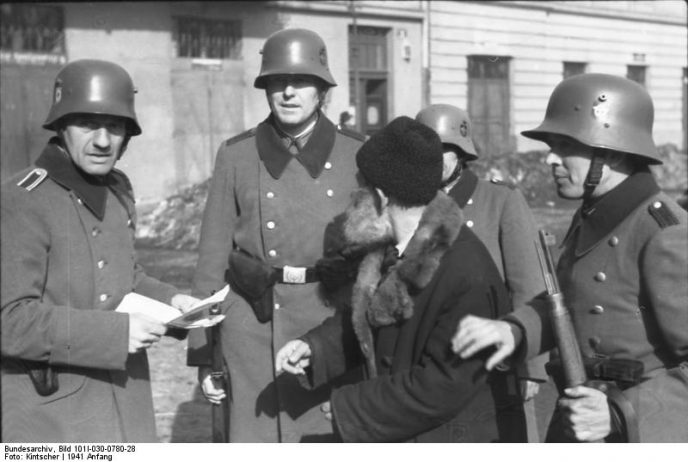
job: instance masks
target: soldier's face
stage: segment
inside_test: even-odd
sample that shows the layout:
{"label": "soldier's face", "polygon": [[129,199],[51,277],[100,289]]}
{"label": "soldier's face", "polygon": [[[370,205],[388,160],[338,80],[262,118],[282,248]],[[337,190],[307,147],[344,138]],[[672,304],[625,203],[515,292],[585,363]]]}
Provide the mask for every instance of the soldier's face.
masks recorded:
{"label": "soldier's face", "polygon": [[266,83],[266,92],[271,111],[282,125],[289,130],[290,134],[297,134],[313,120],[320,105],[321,92],[317,85],[316,78],[309,76],[278,75],[269,77]]}
{"label": "soldier's face", "polygon": [[592,155],[592,148],[567,138],[559,137],[552,137],[547,142],[551,150],[546,159],[546,163],[551,166],[553,178],[556,184],[558,195],[563,198],[570,199],[579,199],[583,198],[584,190],[584,183],[590,166]]}
{"label": "soldier's face", "polygon": [[60,133],[67,151],[75,164],[87,174],[100,176],[108,174],[112,170],[122,151],[126,135],[126,123],[125,119],[113,116],[88,114],[71,116],[66,120]]}

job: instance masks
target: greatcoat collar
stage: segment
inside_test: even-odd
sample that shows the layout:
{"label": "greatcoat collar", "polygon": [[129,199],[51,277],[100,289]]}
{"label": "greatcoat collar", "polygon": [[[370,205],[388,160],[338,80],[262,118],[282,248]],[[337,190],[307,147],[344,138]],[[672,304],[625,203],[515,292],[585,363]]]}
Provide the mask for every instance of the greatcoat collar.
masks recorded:
{"label": "greatcoat collar", "polygon": [[474,193],[478,183],[478,177],[471,171],[465,167],[458,181],[448,193],[457,203],[462,210],[465,207],[468,201]]}
{"label": "greatcoat collar", "polygon": [[45,169],[52,180],[66,189],[73,191],[75,194],[100,221],[104,219],[107,197],[107,187],[111,188],[118,196],[131,198],[131,187],[124,174],[114,169],[105,176],[96,176],[87,174],[76,166],[62,146],[58,137],[52,137],[35,163],[37,167]]}
{"label": "greatcoat collar", "polygon": [[257,126],[256,133],[256,145],[260,158],[273,178],[279,179],[292,158],[296,158],[306,169],[313,178],[317,178],[322,172],[325,164],[329,157],[335,142],[336,127],[321,113],[315,126],[308,140],[299,153],[295,155],[291,154],[280,136],[279,131],[275,124],[272,114]]}
{"label": "greatcoat collar", "polygon": [[582,207],[577,210],[564,242],[570,239],[577,234],[575,245],[575,256],[579,257],[590,251],[616,228],[627,216],[643,202],[658,192],[659,188],[649,169],[645,168],[631,175],[616,187],[590,205],[584,211]]}

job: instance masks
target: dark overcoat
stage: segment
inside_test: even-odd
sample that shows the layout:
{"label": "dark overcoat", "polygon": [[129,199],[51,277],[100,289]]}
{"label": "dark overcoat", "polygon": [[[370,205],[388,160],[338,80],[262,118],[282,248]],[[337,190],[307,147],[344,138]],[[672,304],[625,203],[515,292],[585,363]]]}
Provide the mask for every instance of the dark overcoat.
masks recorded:
{"label": "dark overcoat", "polygon": [[[483,356],[462,360],[451,354],[450,341],[457,322],[468,314],[494,318],[510,310],[507,292],[496,268],[484,246],[470,229],[462,223],[460,210],[454,201],[441,191],[424,212],[418,228],[400,259],[388,269],[378,266],[382,260],[373,252],[362,260],[352,299],[352,321],[345,322],[340,312],[303,337],[312,349],[312,362],[308,374],[308,386],[316,387],[338,376],[361,360],[366,365],[369,379],[335,389],[330,397],[336,430],[344,442],[478,442],[501,441],[498,415],[504,394],[502,373],[486,374]],[[365,335],[366,327],[370,328],[371,336]],[[359,350],[358,360],[351,352]]]}
{"label": "dark overcoat", "polygon": [[[572,314],[580,347],[584,356],[635,359],[643,362],[644,370],[641,382],[623,391],[638,415],[641,442],[688,442],[688,283],[688,214],[674,201],[660,191],[650,172],[645,170],[631,176],[595,204],[590,210],[577,212],[564,242],[557,272],[566,303]],[[529,355],[554,345],[545,311],[534,309],[519,310],[509,318],[523,327],[526,337],[524,354]]]}
{"label": "dark overcoat", "polygon": [[[536,221],[521,191],[502,181],[494,178],[489,181],[479,179],[471,170],[465,169],[456,184],[447,193],[456,200],[463,213],[467,226],[474,232],[487,248],[507,286],[514,309],[528,305],[533,299],[546,289],[537,257],[535,245],[538,239]],[[553,383],[549,380],[544,366],[550,355],[544,354],[524,363],[517,368],[516,373],[519,378],[540,381],[539,393],[535,396],[534,401],[524,403],[524,411],[528,418],[530,442],[537,442],[541,439],[538,433],[544,436],[554,405],[556,393]]]}
{"label": "dark overcoat", "polygon": [[[270,118],[251,130],[223,143],[218,152],[203,219],[194,288],[195,295],[206,296],[224,286],[230,251],[237,249],[270,267],[312,267],[323,254],[325,228],[335,214],[343,211],[356,184],[355,154],[362,143],[362,136],[339,130],[321,113],[311,137],[298,155],[292,155],[285,146]],[[331,427],[321,421],[318,406],[327,399],[327,391],[313,393],[304,391],[294,379],[284,376],[274,379],[274,354],[286,342],[303,334],[332,314],[334,309],[328,306],[319,283],[276,284],[273,289],[274,302],[273,319],[266,323],[259,322],[247,301],[232,290],[226,304],[231,305],[221,326],[222,349],[230,377],[230,442],[290,442],[331,437]],[[206,336],[201,332],[191,332],[189,339],[188,365],[210,365],[211,357]]]}
{"label": "dark overcoat", "polygon": [[[7,442],[25,441],[42,442],[157,442],[146,352],[128,354],[129,316],[114,311],[126,293],[135,292],[169,303],[177,289],[147,276],[137,264],[134,246],[135,209],[131,187],[125,175],[117,170],[110,173],[103,184],[87,181],[53,138],[36,162],[36,167],[21,172],[2,185],[1,210],[2,242],[2,290],[1,294],[2,348],[2,441]],[[48,397],[37,393],[26,371],[26,360],[50,364],[57,373],[59,389]]]}

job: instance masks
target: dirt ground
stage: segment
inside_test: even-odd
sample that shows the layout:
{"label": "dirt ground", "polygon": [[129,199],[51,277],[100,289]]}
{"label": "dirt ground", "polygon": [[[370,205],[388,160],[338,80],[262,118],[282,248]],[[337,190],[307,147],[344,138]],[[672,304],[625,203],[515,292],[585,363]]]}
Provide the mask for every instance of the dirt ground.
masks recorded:
{"label": "dirt ground", "polygon": [[[165,337],[161,342],[149,351],[153,393],[159,442],[211,442],[210,405],[204,400],[197,385],[196,368],[186,367],[186,342]],[[150,275],[175,285],[182,291],[188,292],[197,258],[196,252],[190,251],[143,247],[138,249],[139,261]],[[573,211],[551,208],[537,208],[534,212],[538,225],[554,233],[558,242],[562,241]]]}

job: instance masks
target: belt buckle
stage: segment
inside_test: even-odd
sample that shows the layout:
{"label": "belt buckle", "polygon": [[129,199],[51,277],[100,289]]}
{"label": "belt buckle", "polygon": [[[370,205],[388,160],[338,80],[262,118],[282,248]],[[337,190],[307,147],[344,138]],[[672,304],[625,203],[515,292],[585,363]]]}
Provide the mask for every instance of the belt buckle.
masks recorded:
{"label": "belt buckle", "polygon": [[306,267],[299,267],[283,266],[283,282],[291,284],[306,284]]}

